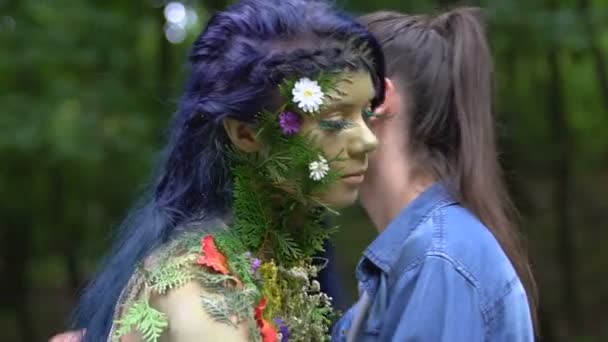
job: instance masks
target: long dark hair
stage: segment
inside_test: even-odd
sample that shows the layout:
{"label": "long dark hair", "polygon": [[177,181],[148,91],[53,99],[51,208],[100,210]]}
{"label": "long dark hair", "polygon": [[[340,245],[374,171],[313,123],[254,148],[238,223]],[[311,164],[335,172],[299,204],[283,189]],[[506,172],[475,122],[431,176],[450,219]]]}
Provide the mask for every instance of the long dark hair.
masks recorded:
{"label": "long dark hair", "polygon": [[[121,232],[100,272],[84,292],[75,315],[75,327],[86,329],[85,341],[101,341],[107,339],[118,298],[138,263],[155,248],[167,241],[182,223],[197,220],[220,218],[231,212],[232,190],[232,177],[227,167],[226,154],[227,137],[222,124],[223,118],[230,117],[251,123],[261,110],[277,104],[270,103],[277,97],[277,84],[287,76],[312,76],[320,72],[349,69],[369,71],[377,90],[374,105],[382,102],[384,95],[384,62],[380,45],[364,26],[322,0],[243,0],[229,8],[212,16],[205,29],[195,42],[190,55],[191,72],[170,129],[169,140],[163,152],[163,159],[149,190],[121,227]],[[365,55],[365,60],[356,58]]]}
{"label": "long dark hair", "polygon": [[376,12],[360,18],[378,39],[384,51],[387,74],[407,96],[409,114],[406,128],[410,139],[408,148],[424,172],[430,172],[438,179],[445,180],[464,206],[470,209],[492,232],[509,258],[527,291],[531,313],[536,328],[537,289],[529,265],[527,255],[518,235],[516,224],[517,214],[504,183],[497,153],[494,120],[492,109],[492,59],[483,27],[478,18],[479,10],[474,8],[458,8],[435,16],[423,15],[409,15],[393,12]]}

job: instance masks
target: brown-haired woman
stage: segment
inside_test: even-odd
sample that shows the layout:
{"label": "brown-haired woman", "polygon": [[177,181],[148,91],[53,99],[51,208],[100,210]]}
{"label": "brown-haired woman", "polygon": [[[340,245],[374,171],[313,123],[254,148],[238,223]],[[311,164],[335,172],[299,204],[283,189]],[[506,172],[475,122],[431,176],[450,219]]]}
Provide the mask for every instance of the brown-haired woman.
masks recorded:
{"label": "brown-haired woman", "polygon": [[476,9],[460,8],[435,16],[380,12],[372,13],[361,18],[383,46],[387,68],[387,96],[370,123],[380,145],[370,159],[370,166],[360,193],[361,201],[380,234],[365,251],[356,271],[362,297],[335,327],[333,338],[340,341],[533,341],[536,303],[535,283],[516,230],[513,208],[504,185],[497,156],[492,108],[492,61],[484,31],[478,19]]}

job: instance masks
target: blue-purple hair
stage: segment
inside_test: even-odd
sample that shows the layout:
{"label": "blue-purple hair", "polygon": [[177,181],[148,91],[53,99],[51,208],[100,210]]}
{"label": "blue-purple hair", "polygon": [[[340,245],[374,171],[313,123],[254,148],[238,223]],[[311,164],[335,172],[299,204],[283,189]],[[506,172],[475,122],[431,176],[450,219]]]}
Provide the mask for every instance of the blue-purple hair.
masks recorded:
{"label": "blue-purple hair", "polygon": [[190,57],[191,71],[178,110],[173,119],[170,135],[156,179],[149,192],[123,223],[120,234],[102,269],[85,291],[75,314],[75,328],[87,328],[85,341],[102,341],[107,338],[118,298],[138,263],[155,248],[167,241],[177,227],[189,221],[223,217],[230,213],[232,197],[231,178],[225,158],[228,142],[222,123],[223,119],[229,117],[248,122],[254,121],[257,112],[276,105],[277,85],[287,76],[313,76],[320,72],[348,69],[369,71],[376,88],[376,97],[371,105],[378,105],[384,97],[384,64],[381,49],[376,41],[363,25],[321,0],[244,0],[211,17],[206,28],[193,45]]}

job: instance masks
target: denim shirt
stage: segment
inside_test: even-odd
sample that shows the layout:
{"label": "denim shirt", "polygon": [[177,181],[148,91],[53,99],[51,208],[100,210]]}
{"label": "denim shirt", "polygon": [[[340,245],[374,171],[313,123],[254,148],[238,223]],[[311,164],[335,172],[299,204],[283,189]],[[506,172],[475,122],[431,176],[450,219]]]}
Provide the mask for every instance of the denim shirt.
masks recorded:
{"label": "denim shirt", "polygon": [[333,328],[332,341],[427,341],[431,342],[446,341],[504,341],[513,342],[534,340],[534,333],[526,293],[512,265],[491,232],[471,213],[450,196],[443,185],[436,183],[419,196],[393,220],[366,250],[356,269],[361,297]]}

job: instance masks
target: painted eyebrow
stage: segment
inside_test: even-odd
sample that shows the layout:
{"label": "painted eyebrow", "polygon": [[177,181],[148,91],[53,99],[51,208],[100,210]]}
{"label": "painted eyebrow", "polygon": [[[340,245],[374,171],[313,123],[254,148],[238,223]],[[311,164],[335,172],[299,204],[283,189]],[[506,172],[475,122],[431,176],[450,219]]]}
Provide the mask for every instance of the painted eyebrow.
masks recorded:
{"label": "painted eyebrow", "polygon": [[[325,109],[326,112],[331,112],[335,111],[339,109],[346,109],[357,108],[359,107],[359,103],[355,103],[351,101],[337,100],[336,101],[328,105]],[[369,99],[363,104],[364,107],[371,104],[373,97]]]}

